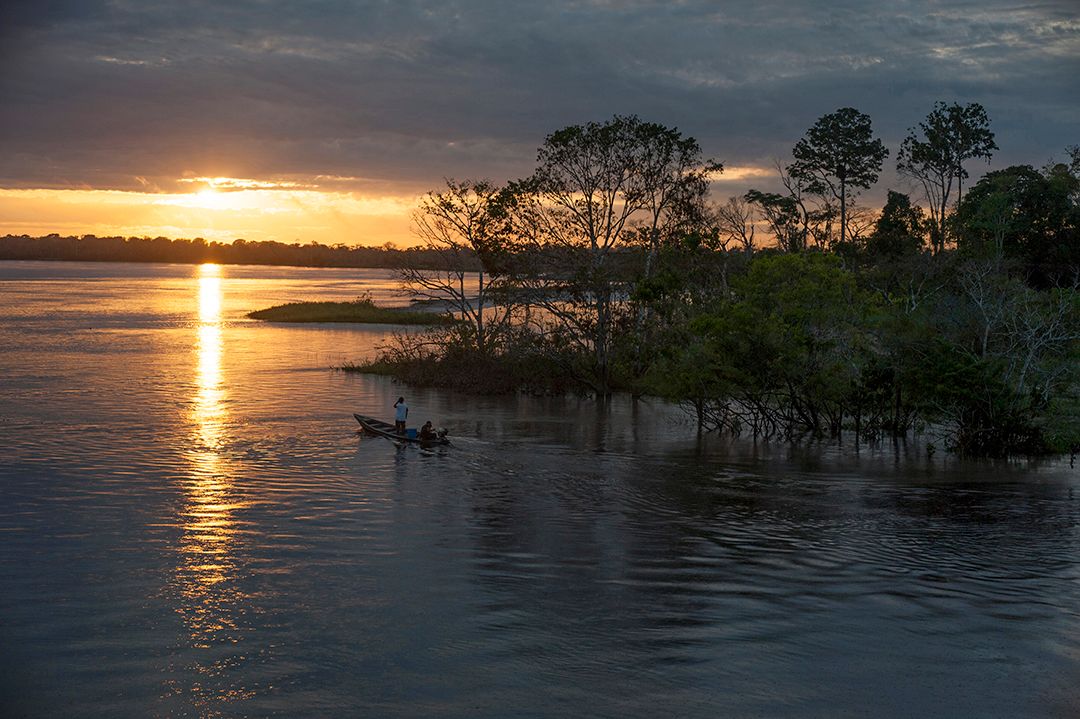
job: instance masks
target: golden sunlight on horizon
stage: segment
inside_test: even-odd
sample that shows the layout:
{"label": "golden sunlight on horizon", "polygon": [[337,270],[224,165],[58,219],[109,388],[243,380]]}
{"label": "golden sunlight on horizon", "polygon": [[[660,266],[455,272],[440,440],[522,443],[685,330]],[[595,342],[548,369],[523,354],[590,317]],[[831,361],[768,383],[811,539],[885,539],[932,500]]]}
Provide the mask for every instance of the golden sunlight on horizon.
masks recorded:
{"label": "golden sunlight on horizon", "polygon": [[765,179],[774,177],[777,169],[770,167],[742,166],[731,166],[725,165],[722,172],[714,172],[709,174],[708,178],[710,182],[715,183],[745,182],[749,180],[759,181]]}
{"label": "golden sunlight on horizon", "polygon": [[[102,236],[196,238],[228,243],[238,239],[304,244],[313,241],[328,245],[382,246],[388,241],[404,248],[422,243],[412,232],[412,215],[423,193],[375,194],[334,188],[361,178],[315,177],[310,183],[220,176],[186,176],[174,181],[183,191],[166,192],[77,188],[53,189],[0,189],[0,234]],[[775,168],[731,165],[709,177],[714,186],[714,199],[720,200],[734,186],[768,182],[775,174]],[[436,181],[430,189],[438,190],[442,184]]]}
{"label": "golden sunlight on horizon", "polygon": [[216,210],[229,209],[230,205],[229,199],[227,193],[219,192],[213,189],[205,189],[194,193],[193,201],[190,206],[199,208]]}
{"label": "golden sunlight on horizon", "polygon": [[404,246],[418,243],[410,228],[411,214],[417,203],[417,195],[365,195],[361,193],[300,188],[291,183],[276,184],[235,178],[197,178],[191,182],[192,191],[166,193],[85,189],[0,189],[0,234],[138,236],[205,239],[226,242],[241,238],[251,241],[269,241],[377,246],[390,242]]}

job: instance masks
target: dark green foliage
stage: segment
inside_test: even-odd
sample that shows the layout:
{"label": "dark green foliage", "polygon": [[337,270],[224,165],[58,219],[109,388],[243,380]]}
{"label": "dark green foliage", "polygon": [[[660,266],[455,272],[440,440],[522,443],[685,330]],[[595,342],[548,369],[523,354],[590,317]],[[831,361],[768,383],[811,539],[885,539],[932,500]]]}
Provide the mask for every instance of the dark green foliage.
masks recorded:
{"label": "dark green foliage", "polygon": [[907,357],[917,359],[906,374],[907,384],[922,417],[949,431],[954,449],[967,454],[1000,456],[1048,451],[1080,441],[1080,428],[1064,419],[1076,413],[1076,397],[1080,366],[1080,294],[1071,289],[1037,291],[1005,273],[995,260],[970,260],[959,265],[949,286],[925,303],[915,319],[917,331],[903,349]]}
{"label": "dark green foliage", "polygon": [[802,216],[798,202],[795,198],[775,193],[767,193],[752,189],[745,194],[744,199],[759,208],[778,246],[785,251],[794,252],[806,249],[807,234],[801,222]]}
{"label": "dark green foliage", "polygon": [[923,364],[912,375],[911,391],[923,416],[938,420],[948,420],[951,434],[951,448],[962,454],[976,456],[1006,456],[1011,453],[1041,453],[1048,448],[1033,420],[1034,415],[1043,408],[1032,403],[1029,398],[1017,396],[1003,380],[1003,360],[978,358],[948,342],[939,340],[927,343],[920,355]]}
{"label": "dark green foliage", "polygon": [[[780,175],[788,194],[753,191],[724,205],[727,216],[700,206],[707,164],[676,131],[627,118],[566,128],[548,137],[535,175],[490,199],[491,218],[500,246],[483,267],[499,278],[515,309],[485,342],[478,342],[476,321],[397,338],[363,371],[390,372],[401,380],[478,392],[588,392],[600,396],[615,390],[662,397],[687,407],[702,430],[790,438],[809,436],[874,440],[926,431],[960,453],[985,457],[1080,448],[1080,297],[1076,290],[1076,214],[1080,193],[1076,159],[1038,171],[1025,166],[989,174],[969,191],[949,225],[960,249],[944,248],[940,204],[930,217],[906,195],[892,191],[878,217],[847,208],[851,195],[875,181],[885,150],[871,135],[869,118],[848,107],[820,120],[795,149],[795,163]],[[933,168],[949,195],[966,176],[963,160],[988,155],[993,144],[980,107],[939,106],[922,127],[927,139],[909,138],[902,163],[910,175]],[[756,250],[752,231],[767,224],[777,245]],[[842,241],[832,237],[839,216]]]}
{"label": "dark green foliage", "polygon": [[[988,263],[955,266],[923,253],[859,277],[843,267],[837,256],[813,252],[796,254],[758,254],[743,273],[730,277],[731,295],[668,328],[665,345],[646,377],[646,391],[687,404],[704,428],[788,437],[804,434],[838,436],[846,430],[864,438],[907,434],[919,421],[948,436],[950,447],[964,454],[988,456],[1059,451],[1080,443],[1080,420],[1076,416],[1080,358],[1080,298],[1074,290],[1035,291]],[[886,270],[894,275],[891,286],[872,285]]]}
{"label": "dark green foliage", "polygon": [[396,335],[374,360],[362,363],[348,363],[337,368],[346,371],[386,375],[415,386],[434,386],[477,394],[503,394],[515,392],[542,395],[559,395],[581,390],[582,386],[567,369],[567,360],[573,354],[558,350],[531,333],[519,333],[503,340],[501,351],[478,354],[474,340],[454,329],[421,335]]}
{"label": "dark green foliage", "polygon": [[988,173],[965,196],[958,209],[957,228],[959,247],[966,254],[974,256],[1000,257],[1018,262],[1025,276],[1034,286],[1073,285],[1080,276],[1080,205],[1075,201],[1080,181],[1063,163],[1041,173],[1030,166],[1016,166]]}
{"label": "dark green foliage", "polygon": [[622,314],[616,328],[613,352],[619,385],[639,394],[651,391],[646,377],[671,343],[680,341],[671,335],[678,335],[688,322],[718,300],[725,298],[729,293],[728,279],[730,275],[740,273],[748,260],[743,252],[720,252],[715,247],[715,236],[709,232],[696,232],[685,235],[680,241],[664,245],[657,254],[651,276],[642,273],[634,282],[629,298],[628,311]]}
{"label": "dark green foliage", "polygon": [[746,430],[757,434],[791,436],[802,433],[839,435],[849,417],[863,418],[862,372],[873,353],[866,326],[875,302],[857,286],[853,275],[833,256],[815,253],[765,254],[753,259],[745,273],[731,279],[732,295],[691,320],[650,376],[652,390],[666,397],[688,399],[694,405],[703,424],[736,432]]}
{"label": "dark green foliage", "polygon": [[883,261],[891,261],[916,254],[923,249],[926,230],[926,221],[922,209],[912,204],[909,196],[889,190],[887,200],[873,232],[867,240],[866,251],[871,257]]}
{"label": "dark green foliage", "polygon": [[691,227],[700,226],[701,206],[708,187],[708,174],[721,169],[719,164],[703,159],[697,140],[682,135],[678,130],[630,116],[616,116],[607,122],[568,126],[549,135],[539,149],[536,169],[529,179],[512,184],[505,204],[509,225],[517,232],[520,261],[515,264],[515,281],[532,291],[534,300],[554,320],[545,331],[574,347],[575,356],[591,355],[590,367],[582,375],[598,395],[608,394],[612,390],[614,338],[627,307],[621,300],[629,294],[632,277],[617,259],[630,247],[644,248],[646,279],[653,275],[661,248],[677,240]]}

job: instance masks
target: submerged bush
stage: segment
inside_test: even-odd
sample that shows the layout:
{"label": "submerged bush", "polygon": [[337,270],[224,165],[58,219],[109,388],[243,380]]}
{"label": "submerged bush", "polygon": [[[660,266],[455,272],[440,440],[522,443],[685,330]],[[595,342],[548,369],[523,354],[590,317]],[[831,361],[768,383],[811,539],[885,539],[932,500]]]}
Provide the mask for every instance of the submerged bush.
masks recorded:
{"label": "submerged bush", "polygon": [[476,352],[476,346],[467,335],[467,325],[413,334],[396,334],[381,348],[375,359],[362,363],[349,363],[339,366],[340,370],[392,376],[399,381],[418,386],[434,386],[476,394],[506,394],[520,391],[531,394],[566,394],[578,388],[565,368],[562,357],[551,352],[539,338],[529,333],[519,333],[512,339],[503,337],[497,349],[484,353]]}

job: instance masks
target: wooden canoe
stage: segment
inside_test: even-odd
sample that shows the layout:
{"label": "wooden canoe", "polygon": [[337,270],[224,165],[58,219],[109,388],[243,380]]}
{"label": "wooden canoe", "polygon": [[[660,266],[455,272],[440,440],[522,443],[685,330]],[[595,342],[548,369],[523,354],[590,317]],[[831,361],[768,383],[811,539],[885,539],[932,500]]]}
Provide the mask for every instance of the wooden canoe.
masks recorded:
{"label": "wooden canoe", "polygon": [[449,445],[449,440],[445,437],[438,437],[426,440],[420,438],[414,430],[412,434],[401,434],[395,431],[394,425],[377,419],[354,413],[354,417],[366,432],[385,437],[395,441],[413,443],[425,445]]}

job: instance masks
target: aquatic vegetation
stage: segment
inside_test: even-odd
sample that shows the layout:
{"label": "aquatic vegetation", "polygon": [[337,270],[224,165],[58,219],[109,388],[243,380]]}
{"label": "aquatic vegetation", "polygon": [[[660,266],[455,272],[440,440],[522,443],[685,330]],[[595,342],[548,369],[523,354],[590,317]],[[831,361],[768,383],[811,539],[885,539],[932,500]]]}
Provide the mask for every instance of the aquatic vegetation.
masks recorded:
{"label": "aquatic vegetation", "polygon": [[454,321],[449,316],[434,312],[378,307],[370,298],[361,298],[354,301],[344,302],[303,302],[289,303],[248,313],[248,317],[252,319],[277,322],[302,322],[361,323],[410,325],[442,325]]}

